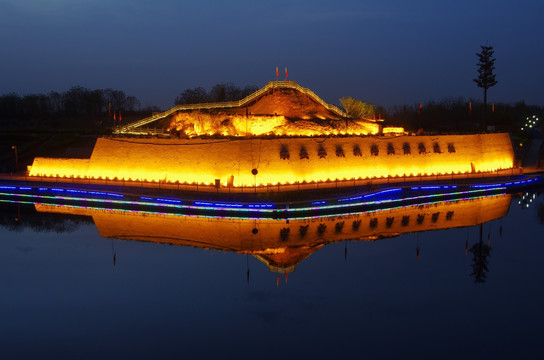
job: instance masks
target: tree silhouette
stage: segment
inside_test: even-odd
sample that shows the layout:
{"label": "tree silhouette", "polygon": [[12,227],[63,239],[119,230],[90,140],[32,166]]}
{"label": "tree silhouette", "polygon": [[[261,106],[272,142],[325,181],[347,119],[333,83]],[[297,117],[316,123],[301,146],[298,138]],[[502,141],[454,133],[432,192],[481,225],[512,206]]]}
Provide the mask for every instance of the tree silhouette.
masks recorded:
{"label": "tree silhouette", "polygon": [[237,100],[239,96],[240,89],[231,83],[223,83],[214,85],[209,93],[209,97],[211,102],[223,102],[228,101]]}
{"label": "tree silhouette", "polygon": [[213,86],[208,93],[203,87],[197,87],[193,89],[185,89],[175,100],[175,105],[200,103],[207,102],[223,102],[240,100],[258,90],[258,87],[253,85],[241,88],[231,83],[221,83]]}
{"label": "tree silhouette", "polygon": [[484,89],[484,113],[487,108],[487,89],[497,84],[496,75],[493,73],[495,69],[494,63],[496,59],[493,57],[494,51],[492,46],[485,46],[481,45],[481,52],[476,54],[479,58],[478,67],[478,77],[472,81],[476,82],[477,86]]}
{"label": "tree silhouette", "polygon": [[0,95],[0,127],[3,129],[7,127],[32,129],[71,128],[81,127],[89,129],[105,128],[110,122],[103,122],[105,115],[108,115],[109,104],[111,104],[111,111],[123,110],[123,114],[138,111],[140,107],[139,100],[133,96],[127,96],[123,91],[110,89],[90,89],[80,86],[74,86],[64,92],[51,91],[46,94],[28,94],[21,96],[13,93]]}
{"label": "tree silhouette", "polygon": [[205,89],[201,87],[197,87],[193,89],[187,89],[182,92],[175,100],[175,104],[178,105],[183,104],[187,104],[204,103],[209,101],[209,96]]}

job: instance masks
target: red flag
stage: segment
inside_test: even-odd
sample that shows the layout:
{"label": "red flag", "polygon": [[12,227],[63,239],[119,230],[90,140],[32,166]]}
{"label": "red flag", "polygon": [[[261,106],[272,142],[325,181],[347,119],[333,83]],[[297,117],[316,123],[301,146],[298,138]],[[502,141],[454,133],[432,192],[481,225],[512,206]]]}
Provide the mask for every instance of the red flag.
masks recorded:
{"label": "red flag", "polygon": [[285,77],[287,80],[288,76],[288,72],[286,67],[285,69]]}
{"label": "red flag", "polygon": [[122,118],[121,111],[119,109],[119,119],[121,122]]}
{"label": "red flag", "polygon": [[420,102],[419,107],[418,114],[421,115],[422,113],[422,105]]}
{"label": "red flag", "polygon": [[279,75],[279,71],[277,66],[276,68],[276,76],[278,79]]}
{"label": "red flag", "polygon": [[495,107],[493,102],[492,107],[492,112],[496,111],[495,110]]}
{"label": "red flag", "polygon": [[469,117],[472,113],[472,106],[470,101],[469,104]]}
{"label": "red flag", "polygon": [[113,120],[116,120],[116,115],[114,111],[113,116]]}

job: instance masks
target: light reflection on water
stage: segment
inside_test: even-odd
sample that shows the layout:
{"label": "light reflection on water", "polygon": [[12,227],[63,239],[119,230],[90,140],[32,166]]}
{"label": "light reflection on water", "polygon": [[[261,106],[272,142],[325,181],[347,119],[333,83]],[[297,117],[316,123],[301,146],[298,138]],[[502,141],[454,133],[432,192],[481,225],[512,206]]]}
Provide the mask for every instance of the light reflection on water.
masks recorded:
{"label": "light reflection on water", "polygon": [[[471,358],[532,357],[540,351],[543,293],[540,286],[544,277],[541,264],[543,244],[542,194],[529,203],[526,199],[501,195],[429,208],[412,207],[347,217],[291,221],[228,221],[145,216],[132,218],[112,212],[92,213],[94,223],[66,213],[68,208],[26,209],[15,205],[3,206],[0,248],[1,274],[1,343],[7,357],[63,357],[68,358],[228,356],[271,358],[354,356],[365,358],[392,358],[416,356],[423,358]],[[487,252],[485,282],[477,282],[474,273],[475,252]],[[23,226],[13,227],[15,216]],[[304,237],[300,228],[308,226]],[[321,233],[318,226],[327,225]]]}

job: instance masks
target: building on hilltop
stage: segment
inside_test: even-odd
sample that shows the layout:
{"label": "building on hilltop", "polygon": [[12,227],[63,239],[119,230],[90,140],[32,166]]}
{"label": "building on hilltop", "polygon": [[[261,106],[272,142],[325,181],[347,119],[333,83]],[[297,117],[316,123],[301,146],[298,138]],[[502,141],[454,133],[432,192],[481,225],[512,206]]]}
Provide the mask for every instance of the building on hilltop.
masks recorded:
{"label": "building on hilltop", "polygon": [[176,134],[183,137],[216,136],[242,137],[247,136],[293,136],[348,135],[377,135],[382,129],[375,119],[350,119],[346,113],[335,106],[327,103],[309,89],[303,87],[292,81],[273,81],[242,100],[227,102],[178,105],[169,110],[121,127],[115,131],[119,134],[149,134],[151,128]]}
{"label": "building on hilltop", "polygon": [[213,186],[219,191],[231,191],[235,188],[252,187],[255,191],[269,191],[269,186],[295,186],[296,191],[313,184],[336,182],[335,187],[365,185],[367,180],[386,178],[388,183],[448,175],[452,180],[465,174],[497,174],[499,170],[512,169],[514,165],[514,154],[509,134],[489,134],[413,136],[398,131],[399,136],[384,136],[388,132],[378,121],[370,119],[350,119],[340,109],[321,100],[315,93],[293,82],[271,82],[266,86],[241,100],[232,102],[179,105],[167,111],[118,128],[117,135],[149,133],[141,128],[153,123],[176,134],[167,138],[118,136],[98,139],[90,159],[68,159],[36,158],[29,170],[29,176],[116,180],[131,183],[151,182],[192,186]]}

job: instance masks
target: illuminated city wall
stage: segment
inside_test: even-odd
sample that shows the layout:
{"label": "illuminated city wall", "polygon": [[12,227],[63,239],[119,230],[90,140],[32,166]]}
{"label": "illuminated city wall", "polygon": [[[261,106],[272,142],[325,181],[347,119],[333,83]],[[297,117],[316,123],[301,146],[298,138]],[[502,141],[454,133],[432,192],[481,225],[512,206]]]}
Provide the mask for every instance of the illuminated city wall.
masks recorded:
{"label": "illuminated city wall", "polygon": [[[55,158],[38,158],[40,157],[34,159],[30,175],[58,176],[71,177],[87,177],[89,172],[90,159],[77,159]],[[39,174],[35,172],[39,170]]]}
{"label": "illuminated city wall", "polygon": [[90,160],[36,158],[30,172],[30,176],[66,176],[133,180],[164,181],[187,183],[214,184],[216,179],[220,179],[222,185],[247,186],[333,180],[358,179],[394,176],[426,175],[493,171],[512,167],[515,160],[509,134],[477,134],[472,135],[361,137],[246,139],[156,139],[102,138],[98,139]]}
{"label": "illuminated city wall", "polygon": [[345,240],[373,240],[378,238],[395,236],[405,233],[444,229],[458,227],[473,226],[505,216],[510,206],[511,195],[496,195],[472,199],[413,206],[355,214],[304,219],[291,219],[288,223],[284,220],[258,219],[239,219],[194,217],[109,210],[50,205],[35,205],[38,211],[92,216],[101,236],[107,238],[145,241],[220,250],[241,252],[279,254],[289,247],[316,245]]}

